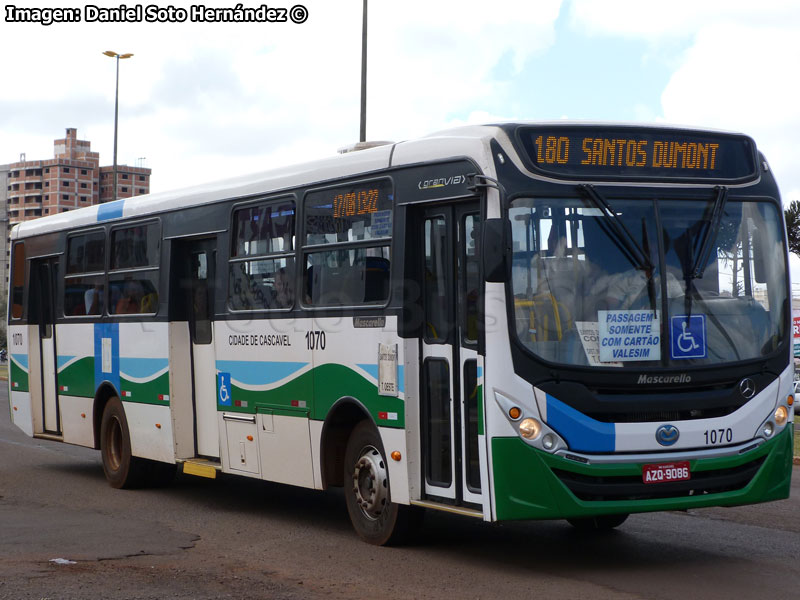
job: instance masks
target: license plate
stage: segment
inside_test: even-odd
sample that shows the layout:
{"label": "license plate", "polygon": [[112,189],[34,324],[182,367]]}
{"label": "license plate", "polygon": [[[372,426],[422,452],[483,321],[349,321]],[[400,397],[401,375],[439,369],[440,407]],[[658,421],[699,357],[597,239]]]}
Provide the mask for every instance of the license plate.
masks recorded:
{"label": "license plate", "polygon": [[689,465],[689,461],[682,461],[682,462],[658,464],[649,464],[643,465],[642,472],[643,482],[647,484],[654,483],[662,483],[687,480],[691,478]]}

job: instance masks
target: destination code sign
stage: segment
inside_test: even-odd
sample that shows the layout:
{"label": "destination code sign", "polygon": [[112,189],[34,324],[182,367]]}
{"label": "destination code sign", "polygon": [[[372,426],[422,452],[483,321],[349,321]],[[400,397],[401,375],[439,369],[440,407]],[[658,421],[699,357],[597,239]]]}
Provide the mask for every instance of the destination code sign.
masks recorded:
{"label": "destination code sign", "polygon": [[325,237],[324,243],[352,241],[390,237],[392,232],[392,211],[393,197],[391,180],[381,179],[375,181],[355,183],[309,192],[306,197],[305,212],[307,243],[320,243],[319,235]]}
{"label": "destination code sign", "polygon": [[520,128],[518,135],[528,159],[536,169],[552,176],[582,179],[615,179],[706,180],[735,181],[751,179],[757,175],[755,145],[749,137],[733,134],[709,134],[685,131],[661,129],[574,127],[562,127]]}

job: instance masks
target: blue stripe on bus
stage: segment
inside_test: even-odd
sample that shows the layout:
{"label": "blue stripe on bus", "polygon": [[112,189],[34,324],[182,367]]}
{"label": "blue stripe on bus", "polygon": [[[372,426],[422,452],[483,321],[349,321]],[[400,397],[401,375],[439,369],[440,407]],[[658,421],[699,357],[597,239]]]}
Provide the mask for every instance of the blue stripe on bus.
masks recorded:
{"label": "blue stripe on bus", "polygon": [[57,355],[57,370],[59,371],[66,365],[71,361],[76,358],[76,356],[66,355]]}
{"label": "blue stripe on bus", "polygon": [[230,373],[231,379],[242,384],[254,386],[273,384],[294,374],[308,365],[310,363],[304,362],[253,361],[216,360],[216,369],[220,372]]}
{"label": "blue stripe on bus", "polygon": [[[104,381],[110,382],[118,393],[120,392],[120,369],[119,346],[119,323],[94,323],[95,386],[96,390]],[[103,372],[103,342],[104,338],[110,340],[111,360],[111,372]]]}
{"label": "blue stripe on bus", "polygon": [[28,354],[15,354],[11,353],[11,358],[26,371],[29,369],[28,364]]}
{"label": "blue stripe on bus", "polygon": [[613,452],[615,448],[615,425],[611,423],[605,423],[592,419],[548,394],[547,399],[547,424],[555,430],[565,439],[571,450],[589,452]]}
{"label": "blue stripe on bus", "polygon": [[98,205],[97,216],[97,221],[99,222],[123,217],[124,198],[116,201],[100,204]]}
{"label": "blue stripe on bus", "polygon": [[[357,364],[357,366],[366,372],[377,381],[379,373],[379,368],[377,363],[369,363],[365,364]],[[397,381],[399,393],[404,393],[404,365],[398,365],[398,383]]]}
{"label": "blue stripe on bus", "polygon": [[126,375],[132,377],[139,379],[143,379],[154,376],[168,367],[169,363],[167,358],[149,358],[127,357],[120,357],[120,371]]}

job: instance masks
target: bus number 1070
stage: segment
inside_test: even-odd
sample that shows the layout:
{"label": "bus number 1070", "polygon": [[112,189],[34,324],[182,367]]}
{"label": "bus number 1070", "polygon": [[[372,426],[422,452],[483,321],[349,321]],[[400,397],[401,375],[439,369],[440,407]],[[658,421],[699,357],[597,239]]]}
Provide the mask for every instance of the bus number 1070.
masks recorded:
{"label": "bus number 1070", "polygon": [[326,345],[326,336],[324,331],[318,330],[307,331],[305,335],[308,350],[324,350]]}
{"label": "bus number 1070", "polygon": [[704,430],[705,442],[708,445],[712,445],[726,443],[731,443],[733,438],[732,428],[719,428],[721,429]]}

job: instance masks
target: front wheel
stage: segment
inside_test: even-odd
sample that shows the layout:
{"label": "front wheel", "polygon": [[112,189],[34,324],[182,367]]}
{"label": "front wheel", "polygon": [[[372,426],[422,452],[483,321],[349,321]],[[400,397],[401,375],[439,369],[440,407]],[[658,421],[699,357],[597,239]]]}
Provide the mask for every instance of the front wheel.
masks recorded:
{"label": "front wheel", "polygon": [[344,480],[346,504],[351,521],[358,535],[369,543],[377,545],[397,544],[406,541],[410,535],[421,523],[422,510],[417,507],[401,505],[391,502],[388,468],[384,450],[378,433],[371,421],[363,420],[353,431],[346,446]]}
{"label": "front wheel", "polygon": [[566,519],[570,524],[578,530],[587,531],[607,531],[615,528],[622,524],[628,518],[629,514],[618,514],[614,515],[603,515],[590,517]]}

